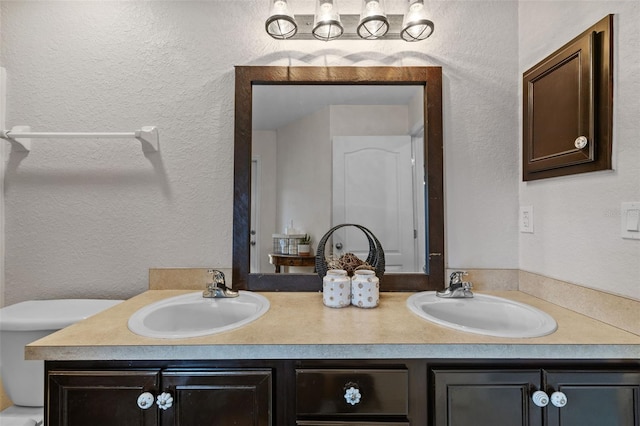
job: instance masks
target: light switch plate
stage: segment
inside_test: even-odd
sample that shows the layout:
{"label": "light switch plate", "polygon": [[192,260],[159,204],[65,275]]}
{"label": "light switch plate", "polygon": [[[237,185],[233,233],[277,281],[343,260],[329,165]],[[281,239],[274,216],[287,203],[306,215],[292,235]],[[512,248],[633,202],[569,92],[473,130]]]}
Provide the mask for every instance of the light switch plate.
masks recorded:
{"label": "light switch plate", "polygon": [[520,206],[519,223],[519,228],[521,233],[534,233],[534,225],[533,206]]}
{"label": "light switch plate", "polygon": [[621,223],[621,237],[624,239],[636,239],[640,240],[640,202],[623,202],[621,205],[620,215]]}

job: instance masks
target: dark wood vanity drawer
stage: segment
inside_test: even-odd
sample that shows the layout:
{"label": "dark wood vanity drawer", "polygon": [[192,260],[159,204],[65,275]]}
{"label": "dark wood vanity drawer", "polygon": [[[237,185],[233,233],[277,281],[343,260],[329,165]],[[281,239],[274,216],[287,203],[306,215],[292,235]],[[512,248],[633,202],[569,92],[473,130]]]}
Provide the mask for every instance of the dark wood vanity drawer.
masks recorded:
{"label": "dark wood vanity drawer", "polygon": [[297,421],[296,424],[298,426],[356,426],[354,425],[361,426],[408,426],[411,424],[407,422],[380,422],[344,421],[337,421],[339,422],[331,421]]}
{"label": "dark wood vanity drawer", "polygon": [[[338,415],[342,417],[351,416],[408,416],[408,371],[403,369],[296,369],[296,411],[298,416],[327,416]],[[350,388],[354,388],[361,399],[355,404],[348,403],[345,395]]]}

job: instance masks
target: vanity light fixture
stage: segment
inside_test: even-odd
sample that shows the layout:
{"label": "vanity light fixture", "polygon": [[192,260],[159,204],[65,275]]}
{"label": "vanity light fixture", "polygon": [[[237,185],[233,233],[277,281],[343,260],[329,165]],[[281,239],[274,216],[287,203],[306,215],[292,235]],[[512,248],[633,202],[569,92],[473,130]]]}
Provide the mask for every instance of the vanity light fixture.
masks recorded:
{"label": "vanity light fixture", "polygon": [[357,32],[360,37],[367,40],[380,38],[388,32],[389,28],[389,22],[386,15],[385,10],[384,0],[362,0],[362,5],[359,24],[357,28]]}
{"label": "vanity light fixture", "polygon": [[287,39],[308,40],[316,39],[324,41],[334,40],[338,38],[346,40],[374,40],[378,39],[395,40],[403,40],[411,42],[423,40],[429,37],[434,31],[434,23],[429,19],[425,5],[424,0],[405,0],[407,5],[405,14],[386,14],[385,0],[361,0],[361,11],[360,15],[352,14],[339,14],[337,0],[315,0],[315,15],[294,15],[290,7],[292,0],[269,0],[270,6],[270,13],[265,25],[266,31],[271,37],[281,40]]}
{"label": "vanity light fixture", "polygon": [[424,0],[409,0],[408,10],[405,14],[403,22],[402,29],[400,34],[402,39],[406,41],[413,42],[423,40],[429,37],[433,33],[434,25],[432,21],[428,19],[426,9],[424,4]]}
{"label": "vanity light fixture", "polygon": [[265,23],[266,32],[272,37],[276,39],[287,39],[292,37],[297,33],[298,27],[294,15],[289,7],[288,0],[270,0],[271,4],[270,13],[268,18]]}
{"label": "vanity light fixture", "polygon": [[316,11],[312,33],[314,37],[320,40],[327,41],[333,40],[341,36],[344,31],[341,21],[338,9],[337,0],[316,0]]}

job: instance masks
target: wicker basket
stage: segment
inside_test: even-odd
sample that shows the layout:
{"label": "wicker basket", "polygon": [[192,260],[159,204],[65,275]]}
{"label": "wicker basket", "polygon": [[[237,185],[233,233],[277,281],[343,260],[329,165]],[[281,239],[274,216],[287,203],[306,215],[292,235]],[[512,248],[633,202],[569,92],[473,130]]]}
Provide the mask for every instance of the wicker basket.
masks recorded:
{"label": "wicker basket", "polygon": [[316,270],[321,279],[326,275],[328,268],[327,260],[325,257],[325,246],[327,241],[337,229],[349,226],[355,227],[361,230],[365,235],[369,243],[369,251],[368,256],[365,262],[373,268],[377,277],[381,279],[384,274],[385,268],[385,258],[383,248],[379,241],[371,231],[363,226],[356,224],[340,224],[330,229],[319,241],[315,260]]}

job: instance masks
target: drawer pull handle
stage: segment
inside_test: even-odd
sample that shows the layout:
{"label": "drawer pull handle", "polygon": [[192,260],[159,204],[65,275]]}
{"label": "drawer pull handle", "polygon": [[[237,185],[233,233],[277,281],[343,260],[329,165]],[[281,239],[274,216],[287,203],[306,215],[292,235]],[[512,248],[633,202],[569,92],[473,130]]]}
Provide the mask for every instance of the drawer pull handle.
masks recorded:
{"label": "drawer pull handle", "polygon": [[173,399],[170,393],[166,392],[162,392],[157,398],[156,403],[160,409],[165,410],[169,409],[173,404]]}
{"label": "drawer pull handle", "polygon": [[[355,405],[359,403],[361,399],[361,395],[359,390],[356,385],[352,384],[348,384],[344,387],[346,388],[344,396],[346,402],[352,405]],[[351,386],[347,388],[346,387],[346,386]]]}
{"label": "drawer pull handle", "polygon": [[150,408],[153,405],[154,401],[154,397],[152,393],[148,392],[143,392],[145,393],[140,394],[137,400],[137,404],[140,408],[145,410]]}

